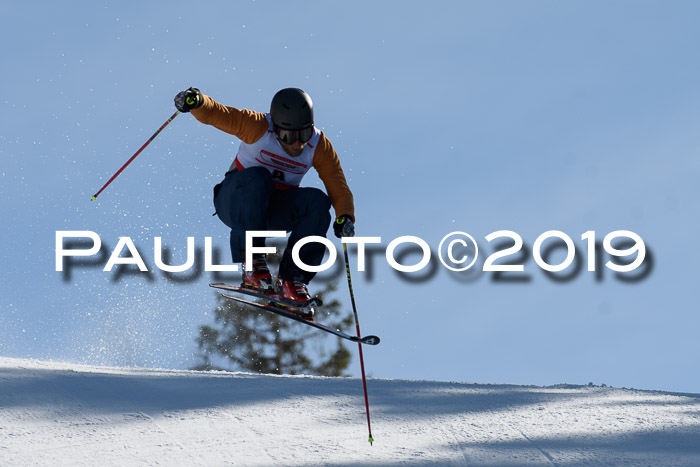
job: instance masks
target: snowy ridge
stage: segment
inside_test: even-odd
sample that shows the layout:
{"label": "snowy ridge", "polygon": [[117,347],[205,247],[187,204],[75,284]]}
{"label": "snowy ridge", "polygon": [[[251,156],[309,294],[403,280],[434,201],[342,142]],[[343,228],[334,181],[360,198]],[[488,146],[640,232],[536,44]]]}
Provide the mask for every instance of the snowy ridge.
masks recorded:
{"label": "snowy ridge", "polygon": [[700,465],[700,395],[656,392],[589,386],[532,387],[370,379],[369,386],[374,446],[369,446],[360,381],[352,378],[286,377],[233,373],[90,367],[71,364],[0,358],[0,465],[246,465],[251,466],[376,465]]}

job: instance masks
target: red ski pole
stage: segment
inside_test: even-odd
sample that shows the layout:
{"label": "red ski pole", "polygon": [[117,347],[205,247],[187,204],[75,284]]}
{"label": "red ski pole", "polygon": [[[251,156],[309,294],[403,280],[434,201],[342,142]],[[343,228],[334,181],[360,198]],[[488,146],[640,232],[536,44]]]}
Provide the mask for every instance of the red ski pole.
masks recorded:
{"label": "red ski pole", "polygon": [[[368,396],[365,372],[363,357],[362,343],[358,342],[361,371],[363,386],[365,404],[367,421],[369,433],[369,438],[368,440],[371,446],[375,438],[372,437],[370,415]],[[352,285],[349,262],[348,252],[346,243],[343,243],[346,270],[349,289],[356,327],[357,337],[361,339],[360,327]]]}
{"label": "red ski pole", "polygon": [[91,197],[91,201],[95,201],[101,192],[106,189],[121,172],[145,149],[156,137],[160,132],[181,112],[177,110],[147,141],[117,172],[110,178],[100,190]]}

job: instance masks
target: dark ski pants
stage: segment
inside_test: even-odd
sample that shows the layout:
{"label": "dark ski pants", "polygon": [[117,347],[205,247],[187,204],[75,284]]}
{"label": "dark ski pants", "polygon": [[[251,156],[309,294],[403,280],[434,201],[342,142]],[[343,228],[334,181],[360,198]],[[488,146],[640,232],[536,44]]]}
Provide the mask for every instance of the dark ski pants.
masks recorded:
{"label": "dark ski pants", "polygon": [[[279,277],[284,280],[300,281],[308,284],[316,273],[304,271],[296,265],[292,259],[292,247],[301,239],[308,236],[321,236],[325,237],[331,221],[330,211],[331,203],[329,197],[319,189],[307,187],[281,190],[275,189],[271,174],[263,167],[252,167],[244,170],[234,170],[227,173],[222,183],[215,188],[214,203],[218,217],[231,229],[230,240],[232,259],[235,264],[245,261],[245,245],[246,231],[261,230],[282,230],[291,233],[280,264]],[[300,259],[309,266],[319,266],[322,261],[327,247],[319,243],[311,242],[302,247],[300,251]],[[254,246],[264,246],[265,239],[259,238],[254,240]]]}

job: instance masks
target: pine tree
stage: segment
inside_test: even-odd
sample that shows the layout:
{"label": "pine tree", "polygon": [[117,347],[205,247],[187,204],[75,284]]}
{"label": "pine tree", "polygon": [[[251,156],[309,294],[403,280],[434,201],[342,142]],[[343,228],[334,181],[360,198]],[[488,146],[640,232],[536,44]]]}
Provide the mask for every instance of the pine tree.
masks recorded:
{"label": "pine tree", "polygon": [[[200,363],[193,369],[204,370],[240,370],[271,374],[311,374],[329,376],[341,376],[350,363],[351,355],[341,339],[289,319],[230,300],[219,296],[214,313],[214,325],[202,325],[197,339]],[[337,289],[335,283],[328,283],[322,292],[317,294],[325,304],[317,313],[316,318],[327,324],[347,331],[352,326],[352,314],[348,312],[343,315],[341,303],[336,299],[328,300],[329,295]],[[272,267],[279,258],[268,258],[268,262]]]}

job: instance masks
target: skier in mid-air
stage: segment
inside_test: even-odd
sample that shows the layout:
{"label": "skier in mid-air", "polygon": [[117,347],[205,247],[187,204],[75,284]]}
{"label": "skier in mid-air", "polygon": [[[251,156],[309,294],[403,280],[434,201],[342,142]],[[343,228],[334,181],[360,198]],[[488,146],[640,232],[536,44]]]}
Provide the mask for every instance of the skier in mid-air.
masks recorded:
{"label": "skier in mid-air", "polygon": [[[273,96],[269,114],[222,105],[193,87],[178,93],[175,99],[175,107],[182,112],[191,112],[196,119],[237,137],[241,140],[237,155],[225,175],[223,181],[214,188],[214,203],[217,215],[230,229],[230,244],[233,263],[242,263],[244,287],[270,293],[276,293],[284,299],[303,304],[311,299],[307,286],[316,274],[299,268],[292,259],[292,249],[295,243],[307,236],[326,236],[331,219],[329,207],[334,206],[336,219],[333,225],[335,235],[340,238],[354,236],[354,201],[336,152],[327,137],[315,126],[312,100],[305,91],[295,88],[282,89]],[[249,268],[244,264],[246,231],[259,231],[280,229],[291,233],[279,267],[277,283],[273,285],[272,277],[264,255],[256,254]],[[325,246],[317,242],[311,242],[300,248],[300,258],[307,266],[319,266],[323,260]],[[327,194],[320,189],[299,186],[303,177],[313,165],[326,189]],[[254,238],[253,247],[264,246],[265,238]]]}

